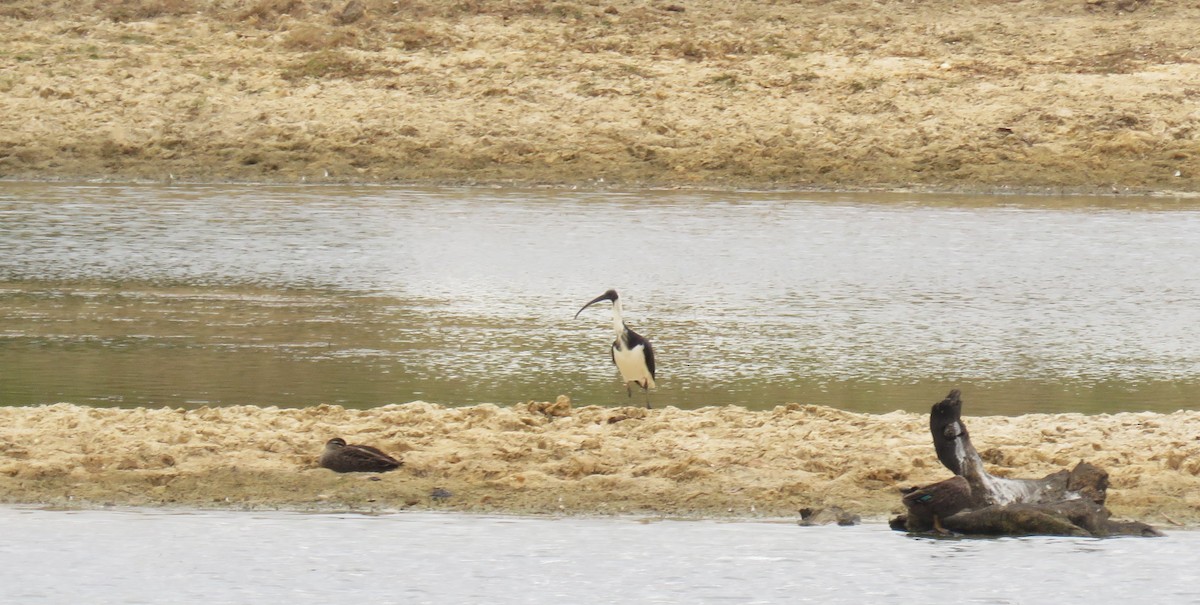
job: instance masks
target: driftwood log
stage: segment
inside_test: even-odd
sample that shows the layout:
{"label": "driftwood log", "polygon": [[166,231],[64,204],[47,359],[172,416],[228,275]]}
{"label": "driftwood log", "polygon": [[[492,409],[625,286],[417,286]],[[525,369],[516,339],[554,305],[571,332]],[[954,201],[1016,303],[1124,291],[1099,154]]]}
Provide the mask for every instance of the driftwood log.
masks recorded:
{"label": "driftwood log", "polygon": [[1109,474],[1100,468],[1082,461],[1069,471],[1062,470],[1040,479],[1012,479],[992,476],[985,470],[983,460],[971,442],[969,434],[961,418],[961,392],[955,389],[944,400],[931,407],[930,426],[937,458],[956,476],[938,483],[904,490],[903,502],[908,512],[892,520],[891,526],[895,529],[918,533],[930,532],[978,535],[1029,535],[1112,536],[1116,535],[1159,536],[1159,532],[1145,523],[1113,521],[1105,505]]}

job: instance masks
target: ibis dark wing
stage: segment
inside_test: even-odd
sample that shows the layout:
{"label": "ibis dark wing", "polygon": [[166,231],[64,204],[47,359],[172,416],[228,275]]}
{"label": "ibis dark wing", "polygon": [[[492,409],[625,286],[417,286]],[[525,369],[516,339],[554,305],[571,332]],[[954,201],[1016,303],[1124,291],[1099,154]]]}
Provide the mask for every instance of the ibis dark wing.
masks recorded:
{"label": "ibis dark wing", "polygon": [[652,377],[656,377],[655,372],[655,359],[652,344],[647,340],[643,339],[645,361],[648,369]]}

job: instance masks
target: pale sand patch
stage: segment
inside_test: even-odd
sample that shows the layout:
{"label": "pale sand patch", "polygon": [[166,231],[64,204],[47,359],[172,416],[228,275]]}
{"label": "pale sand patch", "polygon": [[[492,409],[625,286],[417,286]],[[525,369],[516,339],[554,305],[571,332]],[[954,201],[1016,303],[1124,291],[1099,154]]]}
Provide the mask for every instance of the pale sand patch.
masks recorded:
{"label": "pale sand patch", "polygon": [[[850,413],[826,407],[794,404],[759,413],[736,407],[709,407],[696,410],[586,407],[572,409],[564,396],[555,404],[481,405],[453,408],[419,402],[360,411],[325,405],[306,408],[108,409],[68,405],[0,408],[0,500],[57,506],[132,505],[357,510],[428,508],[481,512],[557,514],[643,514],[713,517],[795,517],[799,508],[838,505],[878,521],[902,510],[898,488],[946,479],[950,474],[936,461],[925,415],[900,412],[878,415]],[[1092,416],[1065,414],[964,418],[991,472],[1001,476],[1039,477],[1086,459],[1111,474],[1109,505],[1115,516],[1163,525],[1200,523],[1200,412],[1182,411],[1171,414],[1131,413]],[[325,441],[334,436],[376,446],[404,460],[401,470],[380,475],[338,474],[315,466]],[[436,487],[454,494],[443,501],[430,497]]]}
{"label": "pale sand patch", "polygon": [[14,0],[0,6],[0,178],[84,178],[212,181],[468,183],[793,188],[904,188],[1105,192],[1200,191],[1200,55],[1195,44],[1200,5],[1136,0],[1044,0],[1019,2],[897,1],[770,2],[735,0],[694,2],[490,0],[138,0],[79,3]]}

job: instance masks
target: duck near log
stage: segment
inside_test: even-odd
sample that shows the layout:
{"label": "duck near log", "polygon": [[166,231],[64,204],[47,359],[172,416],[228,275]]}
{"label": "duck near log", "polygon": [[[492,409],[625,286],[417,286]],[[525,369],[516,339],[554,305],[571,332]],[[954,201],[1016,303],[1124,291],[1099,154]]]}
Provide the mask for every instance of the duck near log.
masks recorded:
{"label": "duck near log", "polygon": [[905,490],[902,500],[907,512],[891,521],[893,529],[917,533],[951,533],[981,535],[1062,535],[1103,537],[1116,535],[1161,536],[1160,532],[1145,523],[1110,520],[1111,513],[1104,506],[1109,475],[1103,469],[1081,461],[1072,471],[1062,470],[1040,479],[1008,479],[988,474],[961,418],[961,392],[955,388],[944,400],[931,407],[930,428],[938,460],[956,476],[939,483]]}

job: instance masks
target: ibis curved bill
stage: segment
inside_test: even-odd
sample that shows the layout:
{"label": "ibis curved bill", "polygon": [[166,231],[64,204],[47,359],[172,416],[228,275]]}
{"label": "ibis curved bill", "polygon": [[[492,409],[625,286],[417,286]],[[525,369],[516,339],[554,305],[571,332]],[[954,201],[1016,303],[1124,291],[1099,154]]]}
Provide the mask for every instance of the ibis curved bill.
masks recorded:
{"label": "ibis curved bill", "polygon": [[611,347],[611,359],[618,369],[622,379],[626,386],[628,397],[632,396],[632,384],[636,384],[647,394],[646,407],[650,408],[648,390],[655,388],[655,364],[653,348],[648,340],[630,329],[623,321],[621,303],[617,290],[611,289],[585,304],[575,315],[576,319],[589,306],[602,301],[611,301],[613,305],[613,328],[617,336]]}

